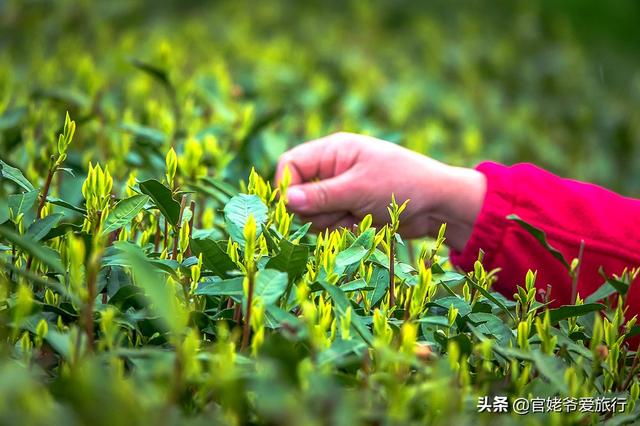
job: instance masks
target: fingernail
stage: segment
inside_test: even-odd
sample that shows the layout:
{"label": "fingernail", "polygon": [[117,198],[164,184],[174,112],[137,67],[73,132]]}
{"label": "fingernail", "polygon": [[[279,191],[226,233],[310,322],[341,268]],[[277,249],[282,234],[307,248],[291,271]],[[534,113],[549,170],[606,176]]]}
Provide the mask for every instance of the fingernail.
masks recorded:
{"label": "fingernail", "polygon": [[296,187],[292,187],[287,190],[287,199],[289,207],[296,209],[297,208],[301,208],[305,206],[307,201],[307,197],[304,191]]}

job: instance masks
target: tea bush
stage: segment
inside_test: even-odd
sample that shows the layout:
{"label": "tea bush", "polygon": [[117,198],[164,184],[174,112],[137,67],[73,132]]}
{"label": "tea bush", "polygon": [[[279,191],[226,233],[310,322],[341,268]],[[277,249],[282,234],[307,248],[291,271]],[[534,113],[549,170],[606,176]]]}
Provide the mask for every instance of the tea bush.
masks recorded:
{"label": "tea bush", "polygon": [[[455,163],[470,163],[485,156],[506,161],[525,159],[629,191],[638,190],[638,171],[629,168],[638,148],[639,124],[625,113],[639,103],[640,75],[635,75],[630,90],[622,90],[615,72],[607,88],[588,71],[593,64],[564,21],[544,20],[544,6],[517,2],[478,17],[475,5],[447,20],[443,5],[348,3],[343,14],[330,5],[223,3],[214,6],[113,2],[34,2],[0,1],[0,264],[0,419],[2,424],[528,424],[624,424],[636,421],[640,412],[639,356],[624,340],[640,334],[635,318],[625,322],[621,307],[637,270],[604,279],[599,291],[568,306],[551,306],[550,295],[535,292],[535,271],[524,275],[513,300],[492,290],[495,272],[484,270],[481,252],[474,270],[465,274],[450,267],[445,246],[445,225],[436,241],[406,242],[396,232],[404,206],[390,200],[388,225],[375,230],[369,216],[352,228],[313,234],[287,210],[287,179],[276,187],[269,180],[278,155],[293,144],[338,129],[372,133]],[[620,412],[579,410],[530,414],[479,413],[483,397],[544,397],[560,405],[595,396],[626,400]],[[507,17],[513,20],[506,31],[485,29]],[[566,259],[567,274],[577,276],[580,260]]]}

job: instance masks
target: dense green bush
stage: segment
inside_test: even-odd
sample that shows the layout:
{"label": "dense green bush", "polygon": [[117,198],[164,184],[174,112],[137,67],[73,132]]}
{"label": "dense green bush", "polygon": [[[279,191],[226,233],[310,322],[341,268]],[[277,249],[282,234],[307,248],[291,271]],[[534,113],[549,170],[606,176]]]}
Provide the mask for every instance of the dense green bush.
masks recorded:
{"label": "dense green bush", "polygon": [[[42,2],[0,1],[0,352],[0,424],[147,424],[151,423],[372,424],[529,423],[582,424],[606,420],[615,425],[636,420],[639,412],[638,355],[623,340],[640,333],[634,319],[625,323],[620,307],[636,271],[604,279],[597,293],[573,305],[553,308],[535,289],[535,272],[524,275],[513,301],[491,290],[495,272],[483,269],[481,256],[470,274],[451,269],[442,236],[435,241],[405,243],[396,231],[403,207],[391,200],[389,225],[375,230],[367,218],[356,227],[313,235],[286,210],[286,182],[276,189],[268,182],[279,154],[293,144],[339,129],[374,134],[457,164],[469,164],[486,157],[507,161],[530,160],[575,177],[588,178],[628,192],[639,190],[640,170],[629,168],[638,154],[639,124],[630,114],[640,99],[640,75],[625,75],[633,61],[619,52],[607,53],[621,68],[603,77],[566,20],[548,16],[547,6],[518,1],[479,15],[476,4],[452,15],[447,4],[325,5],[224,3],[213,6],[80,1]],[[555,398],[625,397],[628,405],[619,413],[548,413],[527,415],[478,413],[479,397],[494,396]],[[567,259],[567,273],[576,276],[578,263]]]}

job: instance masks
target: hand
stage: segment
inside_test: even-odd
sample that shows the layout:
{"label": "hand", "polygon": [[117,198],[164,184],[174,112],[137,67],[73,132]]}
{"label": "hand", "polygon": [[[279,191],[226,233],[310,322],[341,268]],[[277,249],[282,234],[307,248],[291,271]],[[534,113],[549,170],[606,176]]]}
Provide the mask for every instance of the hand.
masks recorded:
{"label": "hand", "polygon": [[449,246],[460,251],[469,239],[476,218],[481,208],[486,190],[485,176],[476,170],[450,166],[391,143],[371,137],[347,133],[338,133],[300,145],[281,155],[276,174],[276,180],[280,180],[287,164],[291,173],[291,183],[287,195],[289,208],[301,216],[302,220],[312,222],[315,229],[336,228],[342,226],[349,227],[358,222],[368,213],[372,213],[374,225],[381,226],[389,220],[387,208],[393,193],[399,204],[410,198],[408,206],[400,218],[400,233],[407,238],[413,238],[436,234],[442,222],[448,223],[447,236]]}

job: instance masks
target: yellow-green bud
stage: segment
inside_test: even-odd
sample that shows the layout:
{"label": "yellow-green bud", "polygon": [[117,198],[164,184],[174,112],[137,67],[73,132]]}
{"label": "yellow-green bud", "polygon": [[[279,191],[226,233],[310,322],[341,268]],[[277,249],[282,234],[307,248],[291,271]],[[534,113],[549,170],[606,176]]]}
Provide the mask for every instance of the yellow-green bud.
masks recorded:
{"label": "yellow-green bud", "polygon": [[171,147],[166,156],[165,160],[166,166],[166,170],[165,174],[169,187],[173,187],[175,177],[177,169],[178,164],[178,160],[177,155],[173,147]]}

